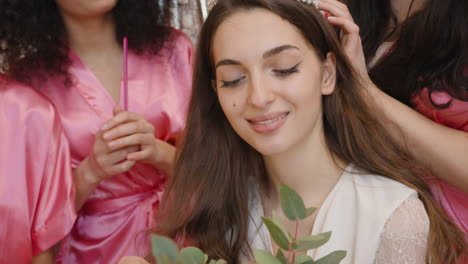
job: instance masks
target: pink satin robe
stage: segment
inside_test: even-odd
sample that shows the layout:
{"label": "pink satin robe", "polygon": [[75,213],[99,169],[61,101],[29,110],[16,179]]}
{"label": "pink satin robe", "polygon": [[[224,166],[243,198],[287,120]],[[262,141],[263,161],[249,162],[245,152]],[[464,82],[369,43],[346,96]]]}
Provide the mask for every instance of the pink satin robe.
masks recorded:
{"label": "pink satin robe", "polygon": [[0,263],[13,263],[17,264],[30,263],[33,257],[48,249],[66,236],[72,227],[76,216],[74,201],[75,197],[70,166],[70,160],[68,144],[62,130],[60,119],[50,102],[30,88],[6,79],[0,74]]}
{"label": "pink satin robe", "polygon": [[[80,211],[78,218],[70,234],[63,242],[58,262],[69,264],[87,263],[113,264],[126,255],[147,256],[149,247],[148,235],[144,232],[154,228],[154,212],[160,201],[166,179],[166,175],[149,165],[137,162],[128,172],[111,177],[102,182],[90,197]],[[184,127],[191,88],[192,66],[192,45],[187,36],[178,31],[173,30],[175,38],[173,46],[168,43],[158,56],[150,58],[138,56],[130,51],[128,55],[128,103],[129,111],[141,114],[155,127],[155,137],[173,144]],[[61,116],[65,133],[70,143],[73,167],[75,167],[91,153],[95,135],[104,123],[113,117],[113,109],[116,105],[109,93],[76,54],[70,52],[71,64],[69,68],[74,84],[68,88],[63,86],[63,80],[54,77],[42,83],[38,79],[34,86],[48,97],[55,105]],[[123,88],[120,92],[120,105],[123,106]]]}
{"label": "pink satin robe", "polygon": [[[440,105],[445,104],[451,101],[450,107],[439,109],[433,106],[429,98],[429,94],[427,89],[425,89],[418,95],[413,98],[413,102],[416,110],[436,122],[445,126],[466,132],[468,132],[468,102],[459,100],[451,97],[450,95],[444,92],[433,92],[431,96],[433,102]],[[436,199],[441,205],[450,218],[466,233],[468,233],[468,194],[453,186],[439,179],[435,179],[434,182],[429,182],[433,193]]]}

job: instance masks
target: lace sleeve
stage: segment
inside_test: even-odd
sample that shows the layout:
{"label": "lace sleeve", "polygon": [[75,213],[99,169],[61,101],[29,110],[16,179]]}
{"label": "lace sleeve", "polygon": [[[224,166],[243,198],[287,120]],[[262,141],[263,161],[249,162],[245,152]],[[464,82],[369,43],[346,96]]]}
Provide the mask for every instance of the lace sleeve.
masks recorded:
{"label": "lace sleeve", "polygon": [[429,219],[422,202],[418,199],[417,195],[413,195],[401,204],[393,213],[388,220],[381,235],[381,241],[377,253],[375,264],[426,264],[425,260],[427,248],[427,241],[430,223]]}

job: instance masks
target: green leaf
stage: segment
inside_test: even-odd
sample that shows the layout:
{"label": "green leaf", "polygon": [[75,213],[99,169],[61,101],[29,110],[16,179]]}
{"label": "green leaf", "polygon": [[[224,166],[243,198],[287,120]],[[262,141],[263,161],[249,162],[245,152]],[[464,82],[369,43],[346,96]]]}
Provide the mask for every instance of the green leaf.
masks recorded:
{"label": "green leaf", "polygon": [[272,219],[270,219],[273,223],[277,225],[278,227],[283,233],[288,240],[288,242],[291,242],[293,237],[292,236],[286,229],[282,223],[278,215],[274,209],[272,212]]}
{"label": "green leaf", "polygon": [[283,212],[286,217],[291,220],[301,220],[306,218],[306,209],[303,200],[294,190],[283,184],[280,187],[280,201]]}
{"label": "green leaf", "polygon": [[207,257],[201,250],[195,247],[187,247],[183,249],[182,249],[179,256],[179,260],[184,264],[205,264]]}
{"label": "green leaf", "polygon": [[289,250],[289,243],[290,241],[287,236],[285,236],[282,230],[272,221],[266,218],[262,218],[262,220],[265,224],[272,238],[279,247],[285,250]]}
{"label": "green leaf", "polygon": [[313,260],[310,256],[306,255],[296,255],[295,260],[295,264],[302,264],[312,261],[313,264]]}
{"label": "green leaf", "polygon": [[305,251],[310,249],[317,248],[321,246],[327,242],[330,238],[332,232],[331,231],[320,234],[303,238],[296,241],[293,245],[293,249],[296,251]]}
{"label": "green leaf", "polygon": [[255,250],[254,253],[254,257],[256,264],[282,264],[282,262],[275,257],[270,254],[272,253],[260,250]]}
{"label": "green leaf", "polygon": [[316,210],[316,208],[310,207],[312,208],[307,208],[306,211],[306,217],[308,217],[312,215]]}
{"label": "green leaf", "polygon": [[346,251],[334,251],[328,255],[314,262],[316,263],[313,264],[338,264],[344,259],[346,255]]}
{"label": "green leaf", "polygon": [[151,235],[152,248],[152,252],[158,263],[167,263],[174,262],[178,259],[179,251],[177,245],[170,239],[166,237],[157,235]]}
{"label": "green leaf", "polygon": [[278,251],[276,255],[276,258],[281,261],[282,264],[287,264],[287,259],[282,250],[280,249],[278,249]]}

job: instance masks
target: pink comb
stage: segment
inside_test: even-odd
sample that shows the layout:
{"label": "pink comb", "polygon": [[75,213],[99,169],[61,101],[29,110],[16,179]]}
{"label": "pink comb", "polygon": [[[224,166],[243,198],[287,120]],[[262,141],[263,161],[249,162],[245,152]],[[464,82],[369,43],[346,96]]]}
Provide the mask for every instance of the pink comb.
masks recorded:
{"label": "pink comb", "polygon": [[123,91],[124,100],[123,107],[125,111],[128,111],[128,44],[127,37],[124,37],[123,40],[123,77],[122,75],[123,81],[123,85],[124,93]]}

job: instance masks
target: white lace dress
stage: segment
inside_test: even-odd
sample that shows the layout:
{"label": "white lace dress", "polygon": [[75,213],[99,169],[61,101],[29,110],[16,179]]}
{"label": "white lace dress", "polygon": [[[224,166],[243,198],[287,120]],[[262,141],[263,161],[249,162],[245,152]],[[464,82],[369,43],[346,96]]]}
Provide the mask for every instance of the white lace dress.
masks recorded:
{"label": "white lace dress", "polygon": [[426,264],[425,259],[427,248],[427,241],[430,222],[422,202],[418,199],[416,195],[412,195],[396,209],[388,220],[380,237],[380,244],[377,251],[376,264]]}
{"label": "white lace dress", "polygon": [[[418,199],[416,191],[402,184],[387,178],[366,173],[350,165],[343,174],[318,211],[311,235],[332,231],[332,235],[329,241],[320,248],[308,251],[307,254],[316,260],[336,250],[346,250],[347,254],[344,260],[339,264],[424,264],[427,247],[427,239],[429,231],[429,220],[422,202]],[[263,210],[259,198],[251,200],[251,219],[249,227],[249,242],[253,249],[272,251],[271,241],[268,231],[261,221]],[[243,262],[248,262],[249,257],[243,256]]]}

